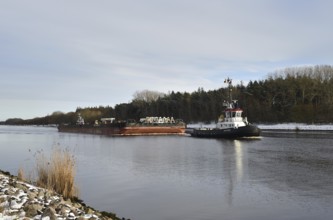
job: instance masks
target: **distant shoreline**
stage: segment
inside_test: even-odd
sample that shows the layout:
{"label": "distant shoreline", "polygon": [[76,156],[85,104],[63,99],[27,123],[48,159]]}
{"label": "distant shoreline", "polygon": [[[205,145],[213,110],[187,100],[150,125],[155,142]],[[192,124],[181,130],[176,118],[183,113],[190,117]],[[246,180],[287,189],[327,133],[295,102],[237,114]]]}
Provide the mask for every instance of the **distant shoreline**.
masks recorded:
{"label": "distant shoreline", "polygon": [[[271,131],[275,130],[294,131],[333,131],[333,124],[314,124],[294,123],[289,123],[269,124],[259,124],[253,123],[256,124],[261,130],[266,131],[264,130]],[[197,128],[201,127],[214,128],[216,124],[212,123],[208,124],[202,123],[197,123],[193,124],[187,124],[187,128]]]}
{"label": "distant shoreline", "polygon": [[333,124],[311,124],[291,123],[283,123],[281,124],[259,124],[258,127],[262,130],[276,130],[295,131],[319,131],[317,132],[324,131],[333,131]]}

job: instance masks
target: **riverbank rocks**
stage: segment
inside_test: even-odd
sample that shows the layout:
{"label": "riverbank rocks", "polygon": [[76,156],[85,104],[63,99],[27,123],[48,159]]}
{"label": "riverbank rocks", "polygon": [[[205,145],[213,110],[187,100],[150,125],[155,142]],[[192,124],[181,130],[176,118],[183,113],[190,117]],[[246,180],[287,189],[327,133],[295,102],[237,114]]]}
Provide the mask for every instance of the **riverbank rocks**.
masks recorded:
{"label": "riverbank rocks", "polygon": [[0,219],[4,219],[8,220],[17,219],[25,220],[32,219],[54,220],[67,219],[65,220],[76,219],[83,220],[87,219],[92,220],[119,220],[114,214],[110,213],[104,214],[86,206],[83,202],[75,202],[67,200],[64,200],[62,196],[52,191],[35,186],[19,180],[16,177],[0,172]]}

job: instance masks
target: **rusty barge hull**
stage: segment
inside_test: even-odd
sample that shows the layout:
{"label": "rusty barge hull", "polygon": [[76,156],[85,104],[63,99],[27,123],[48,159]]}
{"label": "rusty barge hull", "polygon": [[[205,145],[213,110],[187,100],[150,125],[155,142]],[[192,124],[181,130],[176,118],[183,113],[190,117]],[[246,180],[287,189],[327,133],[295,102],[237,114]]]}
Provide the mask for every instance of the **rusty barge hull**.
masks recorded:
{"label": "rusty barge hull", "polygon": [[58,129],[59,133],[60,132],[79,133],[90,134],[100,135],[115,136],[130,136],[151,135],[183,135],[185,132],[185,126],[136,126],[114,127],[102,127],[74,126],[59,126]]}
{"label": "rusty barge hull", "polygon": [[161,135],[166,134],[164,135],[173,134],[184,134],[185,132],[185,127],[183,126],[164,126],[148,127],[150,126],[144,127],[138,127],[132,126],[134,127],[126,127],[122,129],[121,130],[120,135]]}

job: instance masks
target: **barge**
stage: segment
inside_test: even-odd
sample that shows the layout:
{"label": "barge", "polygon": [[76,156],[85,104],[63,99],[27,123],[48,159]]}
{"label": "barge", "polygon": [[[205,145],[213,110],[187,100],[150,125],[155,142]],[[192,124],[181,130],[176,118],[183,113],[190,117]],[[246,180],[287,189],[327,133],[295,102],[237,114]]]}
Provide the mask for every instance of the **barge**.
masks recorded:
{"label": "barge", "polygon": [[138,123],[132,120],[126,121],[118,121],[113,118],[102,118],[101,121],[96,121],[94,125],[85,124],[83,118],[79,114],[77,122],[75,125],[58,125],[58,131],[60,132],[83,133],[88,134],[92,134],[114,136],[124,136],[147,135],[181,135],[185,133],[185,129],[186,125],[181,119],[175,120],[174,121],[173,117],[150,117],[142,118]]}

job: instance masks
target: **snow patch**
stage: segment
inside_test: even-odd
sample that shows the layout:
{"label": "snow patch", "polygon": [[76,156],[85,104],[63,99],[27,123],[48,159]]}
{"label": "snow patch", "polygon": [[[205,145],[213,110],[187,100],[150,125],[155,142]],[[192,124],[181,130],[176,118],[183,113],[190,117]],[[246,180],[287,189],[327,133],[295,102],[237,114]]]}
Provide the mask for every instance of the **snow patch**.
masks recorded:
{"label": "snow patch", "polygon": [[262,124],[258,125],[259,128],[263,130],[295,130],[314,131],[321,131],[325,130],[326,131],[333,130],[333,125],[331,124],[320,125],[312,124],[293,123],[284,123],[282,124],[272,124],[270,125],[266,124]]}

